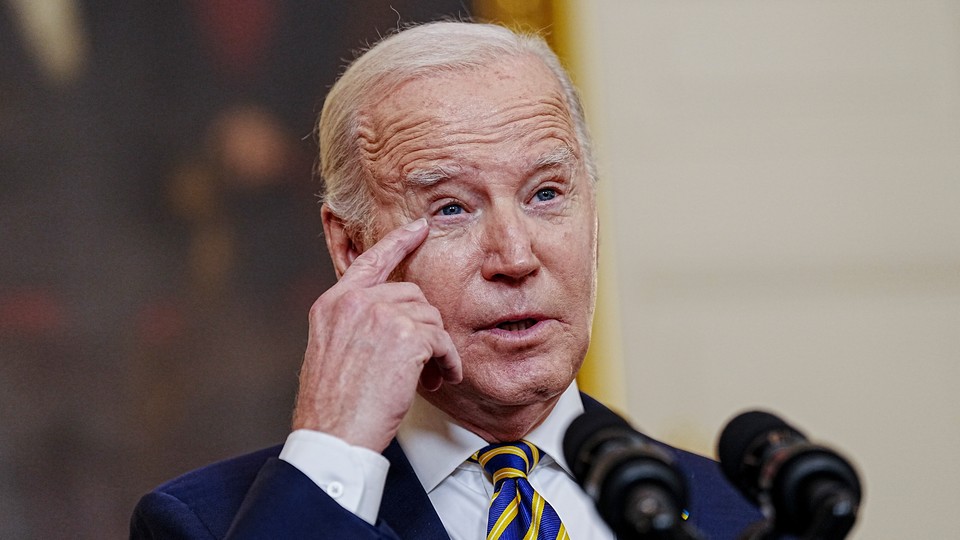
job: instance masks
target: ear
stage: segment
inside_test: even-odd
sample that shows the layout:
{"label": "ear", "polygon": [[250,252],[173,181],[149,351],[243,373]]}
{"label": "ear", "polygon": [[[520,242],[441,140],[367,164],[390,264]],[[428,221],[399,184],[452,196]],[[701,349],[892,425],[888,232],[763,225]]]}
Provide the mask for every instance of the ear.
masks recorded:
{"label": "ear", "polygon": [[354,242],[347,232],[344,221],[333,213],[325,203],[321,208],[321,215],[324,235],[330,256],[338,279],[341,277],[354,260],[362,251]]}

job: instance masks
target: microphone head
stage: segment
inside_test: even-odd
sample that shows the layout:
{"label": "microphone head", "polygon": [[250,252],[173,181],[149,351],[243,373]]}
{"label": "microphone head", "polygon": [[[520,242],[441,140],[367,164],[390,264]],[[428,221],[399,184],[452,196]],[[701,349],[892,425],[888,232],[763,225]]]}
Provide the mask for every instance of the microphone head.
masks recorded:
{"label": "microphone head", "polygon": [[617,430],[624,430],[625,434],[633,431],[628,422],[617,414],[605,408],[585,412],[575,419],[566,430],[563,441],[563,452],[569,466],[578,482],[582,484],[589,468],[589,460],[596,449],[595,447],[603,439],[598,439],[597,434]]}
{"label": "microphone head", "polygon": [[814,538],[843,539],[854,524],[861,497],[861,486],[856,472],[848,461],[831,449],[812,443],[800,432],[775,415],[761,411],[749,411],[739,415],[729,422],[722,432],[718,442],[718,454],[724,475],[746,497],[763,508],[765,514],[773,518],[773,530],[778,533]]}
{"label": "microphone head", "polygon": [[585,413],[573,421],[565,433],[563,444],[564,455],[577,481],[594,502],[601,517],[620,538],[687,538],[679,512],[686,507],[687,495],[685,478],[675,465],[671,454],[632,428],[627,421],[609,410],[594,410]]}
{"label": "microphone head", "polygon": [[800,432],[778,417],[768,412],[757,410],[741,413],[728,422],[719,437],[717,453],[724,474],[731,483],[738,486],[751,485],[751,478],[744,478],[744,464],[760,438],[771,432],[777,431],[790,433],[800,438],[805,438]]}

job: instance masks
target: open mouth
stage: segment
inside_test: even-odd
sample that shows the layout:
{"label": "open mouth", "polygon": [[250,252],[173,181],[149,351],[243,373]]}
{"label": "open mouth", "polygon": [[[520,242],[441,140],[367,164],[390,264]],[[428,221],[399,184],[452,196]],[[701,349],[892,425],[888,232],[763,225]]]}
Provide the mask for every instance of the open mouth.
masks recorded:
{"label": "open mouth", "polygon": [[513,332],[517,332],[525,330],[535,325],[538,321],[531,318],[512,321],[505,321],[497,324],[496,328],[507,331]]}

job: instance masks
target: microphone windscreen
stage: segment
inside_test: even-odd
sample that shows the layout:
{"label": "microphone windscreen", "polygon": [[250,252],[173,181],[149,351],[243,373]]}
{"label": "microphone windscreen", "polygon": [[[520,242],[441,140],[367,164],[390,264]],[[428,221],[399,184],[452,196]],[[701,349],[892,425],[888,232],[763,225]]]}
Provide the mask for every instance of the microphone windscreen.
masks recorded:
{"label": "microphone windscreen", "polygon": [[769,432],[787,430],[802,437],[802,434],[775,415],[762,411],[749,411],[740,414],[731,420],[722,431],[718,444],[718,457],[725,475],[733,484],[739,484],[743,480],[739,478],[742,463],[758,438]]}
{"label": "microphone windscreen", "polygon": [[575,419],[566,430],[563,441],[563,447],[564,455],[575,477],[579,482],[583,481],[586,474],[586,458],[583,454],[584,450],[591,452],[595,449],[584,447],[589,443],[593,442],[597,433],[612,428],[621,428],[631,433],[632,429],[627,421],[615,413],[607,409],[597,409],[584,413]]}

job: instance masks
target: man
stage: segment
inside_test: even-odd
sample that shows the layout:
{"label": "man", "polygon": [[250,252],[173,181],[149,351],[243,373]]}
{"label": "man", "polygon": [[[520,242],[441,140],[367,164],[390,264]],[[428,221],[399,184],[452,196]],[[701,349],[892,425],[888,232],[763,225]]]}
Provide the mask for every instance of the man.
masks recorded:
{"label": "man", "polygon": [[[321,172],[326,190],[322,213],[326,242],[340,281],[314,303],[291,435],[285,445],[201,469],[162,486],[142,499],[132,522],[133,537],[163,537],[484,538],[490,528],[495,537],[532,498],[535,518],[522,526],[550,530],[550,538],[613,538],[586,496],[574,482],[560,450],[565,427],[586,408],[602,407],[577,392],[574,380],[588,348],[596,287],[597,245],[596,176],[580,104],[568,78],[544,42],[494,26],[447,22],[417,26],[388,37],[354,62],[328,94],[320,119]],[[690,520],[713,538],[731,538],[758,515],[720,479],[715,462],[674,450],[691,484]],[[500,472],[484,469],[504,451],[538,464],[508,489]],[[498,500],[510,488],[522,493],[508,517]],[[531,444],[520,447],[486,446],[523,439]]]}

